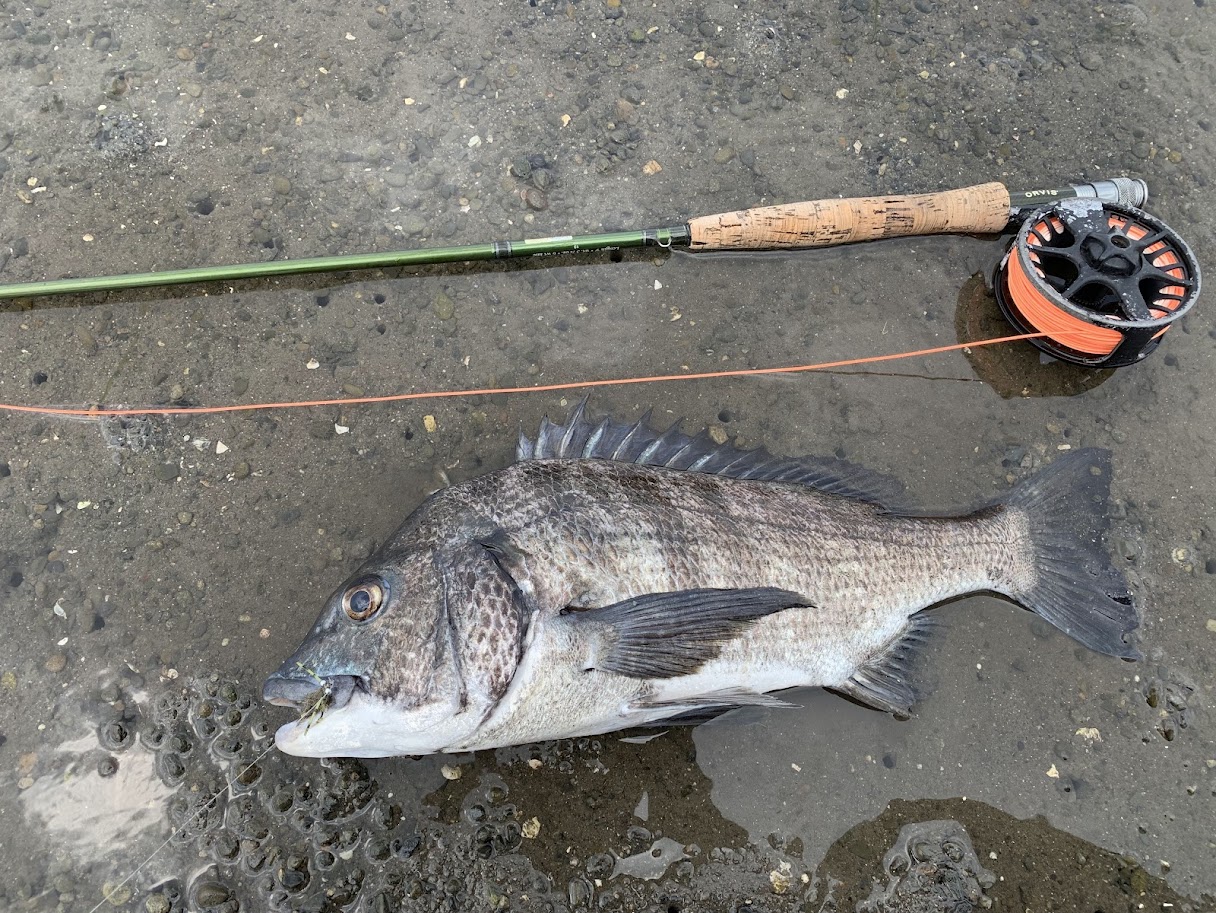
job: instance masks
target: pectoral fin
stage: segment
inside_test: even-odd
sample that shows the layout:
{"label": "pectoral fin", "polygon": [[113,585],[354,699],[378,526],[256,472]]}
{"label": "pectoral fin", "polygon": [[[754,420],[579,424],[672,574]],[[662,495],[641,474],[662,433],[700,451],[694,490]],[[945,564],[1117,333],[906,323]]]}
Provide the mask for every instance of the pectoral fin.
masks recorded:
{"label": "pectoral fin", "polygon": [[698,589],[642,595],[600,608],[566,612],[564,619],[589,641],[590,668],[635,678],[668,678],[692,674],[718,655],[722,646],[758,619],[789,608],[810,606],[810,601],[795,592],[769,587],[742,589]]}

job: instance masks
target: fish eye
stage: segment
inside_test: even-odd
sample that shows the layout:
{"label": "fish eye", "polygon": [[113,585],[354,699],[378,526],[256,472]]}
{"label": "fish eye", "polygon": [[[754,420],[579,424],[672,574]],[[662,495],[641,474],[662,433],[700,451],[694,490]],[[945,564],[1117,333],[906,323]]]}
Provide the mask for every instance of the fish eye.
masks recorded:
{"label": "fish eye", "polygon": [[343,609],[349,618],[356,621],[367,621],[379,612],[385,601],[385,588],[378,580],[364,580],[348,588],[344,594],[342,600]]}

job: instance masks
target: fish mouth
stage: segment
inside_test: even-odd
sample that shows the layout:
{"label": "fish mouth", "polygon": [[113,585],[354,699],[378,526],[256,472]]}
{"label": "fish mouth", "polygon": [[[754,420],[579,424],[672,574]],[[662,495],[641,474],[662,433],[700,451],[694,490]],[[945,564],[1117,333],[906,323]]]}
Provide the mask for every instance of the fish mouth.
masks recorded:
{"label": "fish mouth", "polygon": [[302,713],[317,705],[318,701],[324,696],[326,710],[337,710],[346,706],[356,690],[367,691],[366,682],[361,676],[349,675],[318,676],[314,675],[294,675],[277,672],[269,676],[263,685],[262,694],[263,700],[274,705],[292,708]]}

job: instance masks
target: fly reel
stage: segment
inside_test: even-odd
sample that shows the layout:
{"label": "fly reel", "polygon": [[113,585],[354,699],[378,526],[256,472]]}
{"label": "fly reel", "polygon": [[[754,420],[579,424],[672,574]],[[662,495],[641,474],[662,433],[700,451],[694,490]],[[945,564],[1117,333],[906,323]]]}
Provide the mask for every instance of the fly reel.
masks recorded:
{"label": "fly reel", "polygon": [[1024,221],[997,270],[993,285],[999,305],[1008,321],[1021,332],[1045,334],[1028,340],[1042,351],[1065,362],[1091,367],[1112,368],[1135,364],[1154,350],[1169,327],[1192,307],[1200,291],[1200,271],[1193,254],[1184,241],[1164,223],[1140,209],[1111,202],[1075,198],[1032,212]]}

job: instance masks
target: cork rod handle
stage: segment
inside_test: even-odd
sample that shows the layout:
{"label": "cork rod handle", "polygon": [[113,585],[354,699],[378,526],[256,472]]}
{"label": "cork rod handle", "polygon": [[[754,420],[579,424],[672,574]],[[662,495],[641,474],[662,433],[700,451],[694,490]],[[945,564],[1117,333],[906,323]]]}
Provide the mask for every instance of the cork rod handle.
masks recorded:
{"label": "cork rod handle", "polygon": [[763,207],[690,219],[690,250],[770,249],[819,247],[893,237],[941,233],[996,233],[1002,231],[1010,219],[1010,194],[999,181],[975,186],[929,194],[821,200]]}

